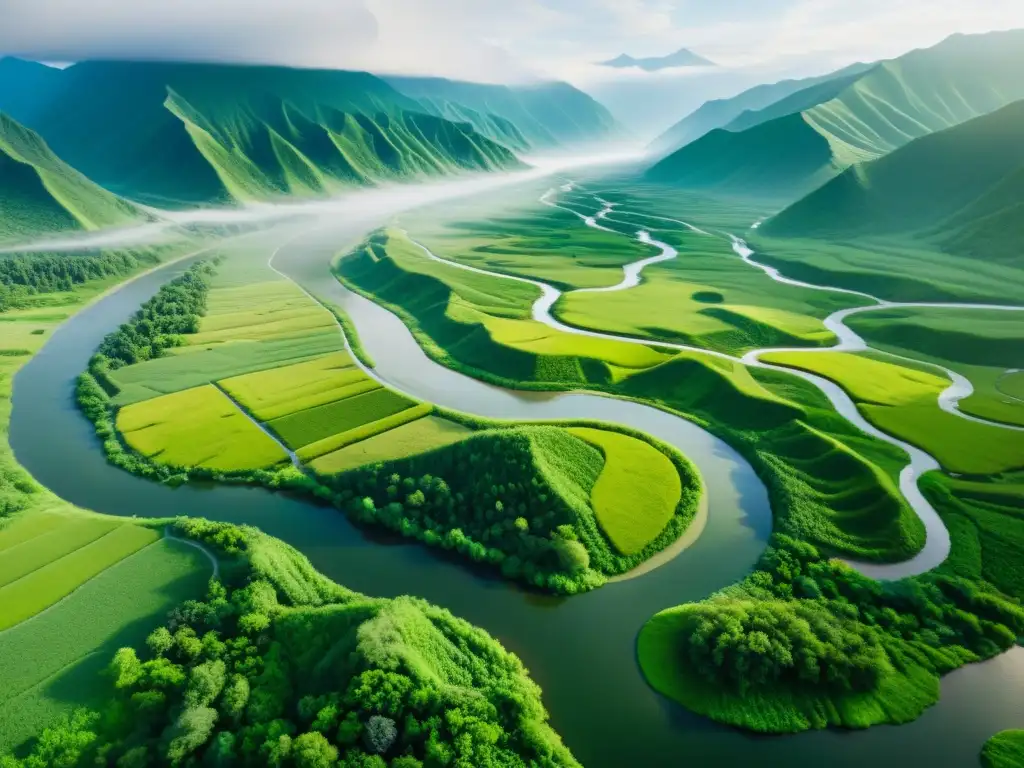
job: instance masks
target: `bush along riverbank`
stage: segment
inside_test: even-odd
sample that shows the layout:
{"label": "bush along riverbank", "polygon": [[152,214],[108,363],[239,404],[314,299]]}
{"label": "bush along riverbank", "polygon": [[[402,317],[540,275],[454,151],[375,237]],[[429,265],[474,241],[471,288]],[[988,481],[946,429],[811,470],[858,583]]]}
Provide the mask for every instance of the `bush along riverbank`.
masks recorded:
{"label": "bush along riverbank", "polygon": [[[123,365],[156,357],[181,343],[180,335],[197,331],[213,266],[202,262],[160,290],[133,319],[106,338],[77,383],[77,401],[84,414],[93,422],[108,460],[117,467],[155,481],[176,485],[195,480],[247,484],[295,493],[335,506],[360,524],[381,526],[404,536],[453,553],[531,587],[569,595],[597,588],[609,577],[625,573],[674,542],[696,516],[703,490],[698,473],[680,452],[646,436],[609,425],[580,422],[516,427],[445,412],[444,417],[476,430],[460,442],[408,458],[373,464],[335,475],[318,474],[309,469],[290,466],[229,471],[163,464],[130,448],[116,428],[116,386],[106,373]],[[670,460],[682,487],[675,511],[661,532],[639,551],[621,555],[603,533],[593,510],[591,493],[606,461],[600,451],[567,431],[568,425],[610,429],[644,440]]]}
{"label": "bush along riverbank", "polygon": [[539,690],[518,659],[485,632],[424,601],[412,598],[378,599],[364,597],[326,579],[296,550],[251,528],[182,519],[173,524],[175,533],[206,545],[221,561],[221,579],[211,580],[206,600],[183,602],[170,613],[166,625],[152,632],[143,647],[119,649],[109,663],[111,705],[103,714],[84,710],[45,731],[24,760],[0,755],[1,768],[104,765],[132,768],[144,766],[293,766],[297,768],[411,768],[452,765],[575,767],[579,765],[547,721]]}

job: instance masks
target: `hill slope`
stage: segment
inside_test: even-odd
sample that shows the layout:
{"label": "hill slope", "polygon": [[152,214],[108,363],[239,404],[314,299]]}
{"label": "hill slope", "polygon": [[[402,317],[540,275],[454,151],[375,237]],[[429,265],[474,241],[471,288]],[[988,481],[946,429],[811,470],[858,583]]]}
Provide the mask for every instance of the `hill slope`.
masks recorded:
{"label": "hill slope", "polygon": [[[930,49],[916,51],[877,66],[850,80],[838,93],[829,94],[827,88],[820,94],[828,99],[738,133],[716,130],[662,160],[647,171],[650,179],[690,187],[759,194],[779,198],[796,198],[857,162],[878,158],[920,137],[988,113],[1024,96],[1024,30],[970,36],[956,35]],[[788,153],[801,146],[818,147],[825,140],[830,152],[816,164],[800,163],[787,172],[778,172],[776,152]],[[727,153],[726,161],[711,152]]]}
{"label": "hill slope", "polygon": [[842,237],[918,233],[937,239],[954,252],[980,256],[991,255],[997,260],[1020,259],[1024,215],[1024,99],[982,117],[921,138],[877,160],[855,165],[762,225],[762,233],[769,236],[802,237]]}
{"label": "hill slope", "polygon": [[709,101],[670,128],[651,143],[650,148],[653,152],[664,155],[695,141],[714,129],[724,128],[734,121],[738,121],[747,113],[756,113],[797,93],[824,83],[863,72],[874,65],[858,63],[841,70],[817,77],[787,80],[772,84],[759,85],[746,90],[734,97]]}
{"label": "hill slope", "polygon": [[0,112],[0,240],[16,240],[44,233],[122,225],[144,217],[143,213],[133,206],[94,184],[56,157],[39,136]]}
{"label": "hill slope", "polygon": [[129,62],[85,62],[65,70],[60,84],[46,106],[36,109],[30,122],[65,160],[107,188],[130,197],[164,203],[257,200],[281,194],[320,194],[341,186],[428,174],[516,167],[519,163],[509,150],[475,131],[471,126],[423,113],[419,104],[368,73],[248,66]]}
{"label": "hill slope", "polygon": [[601,104],[583,92],[564,82],[549,82],[532,85],[510,86],[455,81],[439,78],[389,77],[385,80],[402,94],[417,100],[423,109],[440,117],[468,122],[480,133],[513,149],[548,148],[601,140],[617,135],[619,129],[613,117]]}

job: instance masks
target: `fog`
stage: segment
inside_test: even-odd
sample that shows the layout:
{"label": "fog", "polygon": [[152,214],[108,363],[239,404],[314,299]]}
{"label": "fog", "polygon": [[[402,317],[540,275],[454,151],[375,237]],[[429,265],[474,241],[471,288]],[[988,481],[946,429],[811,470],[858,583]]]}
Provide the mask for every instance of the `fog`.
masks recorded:
{"label": "fog", "polygon": [[162,245],[179,242],[190,234],[215,233],[220,228],[260,228],[287,222],[342,217],[356,221],[387,218],[399,213],[423,206],[477,195],[520,184],[525,184],[578,169],[625,165],[642,160],[642,152],[632,149],[589,155],[524,157],[530,168],[521,171],[481,173],[417,183],[394,183],[353,189],[331,197],[308,199],[287,198],[277,202],[254,203],[238,207],[221,207],[172,211],[154,208],[144,208],[155,220],[137,226],[99,230],[77,234],[38,238],[30,242],[3,246],[0,253],[75,251]]}

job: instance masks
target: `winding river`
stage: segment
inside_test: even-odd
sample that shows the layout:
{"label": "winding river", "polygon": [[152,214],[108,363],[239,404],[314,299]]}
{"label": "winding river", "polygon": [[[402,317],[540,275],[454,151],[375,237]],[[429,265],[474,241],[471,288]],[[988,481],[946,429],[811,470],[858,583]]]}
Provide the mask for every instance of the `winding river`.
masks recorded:
{"label": "winding river", "polygon": [[[852,733],[831,731],[762,739],[714,724],[662,698],[646,685],[635,663],[635,638],[642,624],[657,610],[700,598],[744,576],[761,552],[772,527],[766,492],[748,464],[726,444],[690,423],[647,406],[586,394],[517,393],[482,383],[431,362],[396,316],[341,286],[325,268],[335,253],[383,221],[366,218],[320,226],[296,239],[292,229],[266,236],[254,258],[273,259],[273,266],[313,294],[337,303],[350,314],[382,380],[416,396],[468,412],[511,419],[596,418],[630,424],[678,446],[698,465],[707,485],[709,514],[703,533],[685,553],[640,578],[613,583],[588,594],[565,599],[530,594],[424,548],[357,529],[339,512],[260,489],[219,486],[166,487],[124,473],[105,462],[92,428],[72,403],[74,381],[101,340],[169,279],[185,269],[185,263],[171,265],[132,281],[82,311],[59,329],[15,378],[10,440],[18,459],[43,484],[73,503],[110,514],[152,516],[185,514],[254,525],[302,550],[323,573],[354,589],[381,596],[415,593],[490,631],[524,660],[541,687],[554,724],[582,763],[590,768],[675,765],[900,766],[911,760],[949,767],[973,765],[982,742],[996,730],[1024,724],[1024,703],[1018,693],[1024,680],[1024,657],[1015,651],[986,664],[954,672],[943,681],[943,701],[911,725]],[[556,297],[534,312],[548,319]]]}

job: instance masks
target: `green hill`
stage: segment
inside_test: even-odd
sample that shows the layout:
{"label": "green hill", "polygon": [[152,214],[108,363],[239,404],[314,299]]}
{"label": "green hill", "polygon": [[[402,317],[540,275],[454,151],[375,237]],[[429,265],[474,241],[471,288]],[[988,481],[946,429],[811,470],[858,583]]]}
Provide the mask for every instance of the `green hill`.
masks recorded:
{"label": "green hill", "polygon": [[[647,171],[648,179],[689,187],[790,199],[801,196],[853,164],[876,159],[920,137],[965,122],[1024,97],[1024,30],[970,36],[956,35],[929,49],[919,50],[881,64],[847,80],[846,85],[836,94],[823,87],[817,95],[828,98],[816,104],[799,103],[806,93],[791,104],[800,110],[756,125],[737,134],[718,129],[662,160]],[[779,168],[779,156],[799,155],[800,161],[788,170]],[[823,141],[827,146],[827,155],[819,153]]]}
{"label": "green hill", "polygon": [[695,141],[711,131],[728,126],[735,121],[738,126],[748,119],[744,115],[757,113],[795,94],[821,84],[863,72],[874,65],[858,63],[841,70],[817,77],[784,80],[773,84],[758,85],[730,98],[708,101],[698,109],[674,125],[651,143],[650,150],[663,156]]}
{"label": "green hill", "polygon": [[279,67],[137,62],[88,62],[68,67],[46,106],[35,110],[31,122],[63,159],[108,189],[128,197],[162,203],[257,200],[284,194],[320,194],[342,186],[464,170],[486,170],[520,165],[510,150],[474,130],[470,124],[425,114],[419,104],[370,74],[328,70],[304,70]]}
{"label": "green hill", "polygon": [[937,241],[953,252],[1007,262],[1020,259],[1020,245],[1024,231],[1024,105],[1024,99],[964,124],[920,138],[877,160],[857,164],[767,222],[760,231],[766,236],[842,238],[913,233]]}
{"label": "green hill", "polygon": [[547,148],[598,141],[617,135],[619,128],[611,114],[599,102],[565,82],[548,82],[530,85],[508,86],[455,81],[438,78],[390,77],[386,81],[403,94],[417,100],[425,110],[442,117],[470,122],[477,131],[514,149]]}
{"label": "green hill", "polygon": [[90,229],[127,224],[145,216],[138,209],[96,185],[57,158],[39,136],[0,112],[0,240],[16,240],[40,234],[71,230]]}

